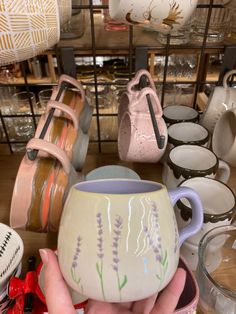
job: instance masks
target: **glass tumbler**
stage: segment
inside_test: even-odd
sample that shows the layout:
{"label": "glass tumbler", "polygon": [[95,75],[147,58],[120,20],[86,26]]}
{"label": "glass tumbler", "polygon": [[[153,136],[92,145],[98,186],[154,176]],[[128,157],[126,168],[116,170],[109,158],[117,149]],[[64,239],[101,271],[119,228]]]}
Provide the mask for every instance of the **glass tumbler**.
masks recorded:
{"label": "glass tumbler", "polygon": [[[218,7],[212,8],[210,22],[206,40],[209,43],[217,43],[221,42],[225,39],[231,19],[230,10],[226,7],[222,5],[222,7]],[[208,13],[209,8],[196,8],[192,20],[192,25],[191,40],[197,42],[202,42],[204,38],[205,30],[207,21]],[[199,0],[198,4],[206,5],[207,3],[209,6],[209,0]],[[222,1],[216,0],[218,1],[214,1],[214,4],[222,4]]]}
{"label": "glass tumbler", "polygon": [[[105,26],[104,25],[105,30],[110,31],[127,31],[129,26],[120,21],[112,19],[109,14],[109,9],[103,9],[103,19]],[[109,1],[110,0],[102,0],[102,4],[104,5],[108,5]]]}
{"label": "glass tumbler", "polygon": [[224,226],[216,227],[204,235],[200,242],[198,253],[199,259],[196,276],[200,290],[200,300],[199,304],[200,308],[204,313],[225,314],[236,314],[236,232],[236,227],[231,225],[229,226]]}
{"label": "glass tumbler", "polygon": [[14,113],[20,116],[15,118],[14,119],[15,140],[24,141],[29,140],[34,134],[34,129],[32,117],[28,116],[26,117],[23,115],[30,115],[32,114],[30,106],[30,100],[34,110],[36,107],[36,100],[35,95],[33,92],[29,92],[23,91],[24,92],[20,92],[13,94],[13,99]]}
{"label": "glass tumbler", "polygon": [[52,98],[51,97],[53,89],[44,89],[42,90],[38,93],[39,103],[38,101],[36,110],[38,114],[43,114],[45,112],[48,101]]}

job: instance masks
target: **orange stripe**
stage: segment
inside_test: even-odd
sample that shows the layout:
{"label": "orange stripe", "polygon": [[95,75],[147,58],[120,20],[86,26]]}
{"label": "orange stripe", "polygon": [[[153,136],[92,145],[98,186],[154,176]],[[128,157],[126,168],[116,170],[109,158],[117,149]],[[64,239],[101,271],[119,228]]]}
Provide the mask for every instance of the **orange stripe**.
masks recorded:
{"label": "orange stripe", "polygon": [[53,170],[48,179],[48,180],[47,184],[43,201],[42,205],[41,218],[42,225],[43,231],[46,226],[48,222],[48,218],[50,205],[50,192],[53,185],[54,180],[55,176],[55,171]]}

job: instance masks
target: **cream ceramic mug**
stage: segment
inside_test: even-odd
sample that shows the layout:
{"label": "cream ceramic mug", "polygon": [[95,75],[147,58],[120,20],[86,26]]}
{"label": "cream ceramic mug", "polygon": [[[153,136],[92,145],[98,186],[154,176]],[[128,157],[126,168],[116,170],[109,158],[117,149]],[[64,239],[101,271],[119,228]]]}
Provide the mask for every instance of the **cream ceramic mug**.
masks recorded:
{"label": "cream ceramic mug", "polygon": [[205,177],[215,178],[217,174],[221,182],[227,183],[229,179],[230,175],[230,169],[227,163],[223,161],[218,159],[217,157],[212,151],[205,147],[196,145],[181,145],[173,148],[170,151],[167,158],[167,161],[164,165],[162,175],[162,179],[164,184],[169,188],[175,188],[183,181],[192,177]]}
{"label": "cream ceramic mug", "polygon": [[192,14],[197,5],[197,0],[177,0],[171,1],[149,0],[109,0],[109,11],[111,18],[122,21],[129,24],[134,25],[139,25],[159,31],[167,33],[173,30],[176,30],[182,27]]}
{"label": "cream ceramic mug", "polygon": [[[65,204],[60,224],[58,240],[58,256],[60,268],[64,278],[69,286],[76,291],[92,299],[110,302],[122,302],[138,300],[148,297],[163,289],[173,277],[179,262],[179,248],[186,239],[197,232],[202,227],[203,211],[199,197],[193,189],[179,188],[168,192],[165,186],[155,182],[149,181],[122,179],[105,179],[101,180],[88,181],[74,185],[71,189]],[[173,206],[182,197],[187,197],[192,206],[193,219],[187,227],[178,232]]]}

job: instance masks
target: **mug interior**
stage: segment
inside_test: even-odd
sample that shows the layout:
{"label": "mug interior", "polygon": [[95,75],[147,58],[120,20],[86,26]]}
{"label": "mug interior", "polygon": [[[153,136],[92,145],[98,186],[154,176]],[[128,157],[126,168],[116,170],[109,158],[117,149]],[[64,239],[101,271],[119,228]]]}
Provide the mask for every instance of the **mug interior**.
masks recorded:
{"label": "mug interior", "polygon": [[168,135],[172,138],[178,141],[186,143],[187,142],[196,142],[201,141],[207,138],[208,136],[208,132],[205,128],[200,125],[196,123],[190,122],[181,122],[183,123],[178,123],[170,125],[168,128]]}
{"label": "mug interior", "polygon": [[[219,215],[223,214],[232,210],[235,206],[235,197],[233,193],[229,187],[223,183],[217,180],[209,178],[203,177],[205,178],[195,177],[197,178],[192,178],[185,181],[181,185],[181,187],[188,187],[194,189],[198,194],[203,204],[204,214]],[[185,199],[181,199],[182,203],[190,208],[189,202]],[[231,215],[232,216],[233,212]]]}
{"label": "mug interior", "polygon": [[133,194],[153,192],[161,190],[163,186],[157,183],[150,181],[133,180],[117,179],[107,179],[103,180],[86,181],[78,183],[74,186],[76,190],[84,192],[86,192],[104,194]]}
{"label": "mug interior", "polygon": [[212,144],[214,152],[220,157],[222,157],[228,154],[228,153],[231,149],[236,138],[236,120],[235,113],[232,111],[228,110],[223,114],[215,128],[215,130],[213,134],[213,139]]}
{"label": "mug interior", "polygon": [[182,145],[180,146],[174,147],[169,153],[169,157],[172,163],[184,169],[199,170],[201,171],[211,169],[209,168],[215,167],[218,161],[216,155],[213,153],[208,149],[204,147],[195,145]]}
{"label": "mug interior", "polygon": [[184,121],[185,120],[190,120],[194,119],[198,117],[198,113],[195,109],[188,106],[180,105],[175,105],[171,106],[168,106],[163,109],[163,116],[169,119],[178,121],[180,120]]}

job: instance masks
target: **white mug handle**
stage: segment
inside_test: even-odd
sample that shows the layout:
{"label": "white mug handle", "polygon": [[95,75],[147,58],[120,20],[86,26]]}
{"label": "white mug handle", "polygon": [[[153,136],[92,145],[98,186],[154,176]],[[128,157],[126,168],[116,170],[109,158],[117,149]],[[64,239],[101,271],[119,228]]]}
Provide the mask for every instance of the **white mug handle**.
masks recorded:
{"label": "white mug handle", "polygon": [[219,159],[219,166],[217,172],[219,172],[219,180],[224,183],[227,183],[230,177],[230,168],[228,164],[224,161]]}
{"label": "white mug handle", "polygon": [[229,71],[224,75],[223,82],[223,87],[225,88],[229,88],[227,81],[229,77],[235,74],[236,74],[236,69]]}

